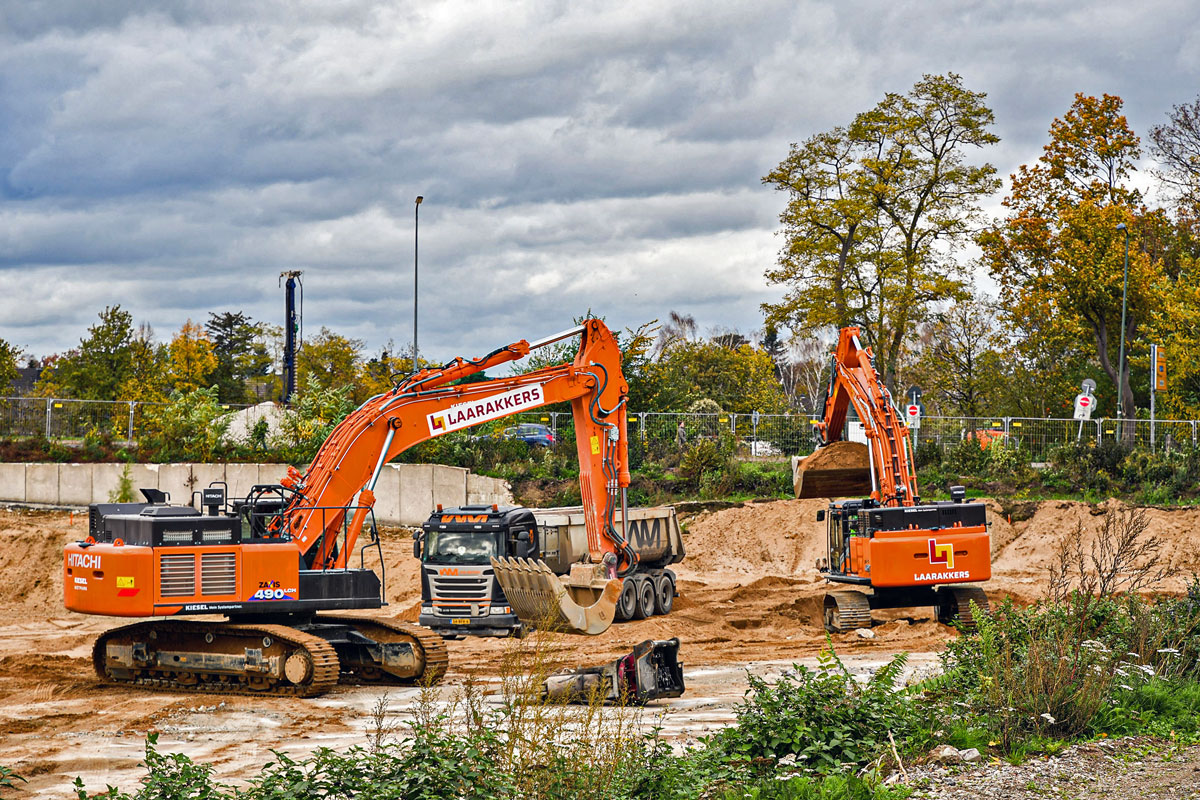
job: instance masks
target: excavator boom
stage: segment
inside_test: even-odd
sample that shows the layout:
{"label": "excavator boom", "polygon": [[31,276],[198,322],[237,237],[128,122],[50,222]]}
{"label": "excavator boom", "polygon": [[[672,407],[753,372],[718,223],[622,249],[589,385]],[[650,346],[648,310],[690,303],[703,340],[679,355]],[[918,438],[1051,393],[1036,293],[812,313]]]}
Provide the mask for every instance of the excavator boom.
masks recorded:
{"label": "excavator boom", "polygon": [[[920,501],[908,451],[908,429],[900,420],[888,390],[879,380],[872,363],[872,352],[861,345],[858,327],[841,329],[837,347],[833,357],[823,416],[815,425],[821,447],[797,466],[796,485],[798,497],[819,497],[867,495],[881,505],[910,506]],[[867,442],[865,447],[842,439],[851,406],[862,423]]]}

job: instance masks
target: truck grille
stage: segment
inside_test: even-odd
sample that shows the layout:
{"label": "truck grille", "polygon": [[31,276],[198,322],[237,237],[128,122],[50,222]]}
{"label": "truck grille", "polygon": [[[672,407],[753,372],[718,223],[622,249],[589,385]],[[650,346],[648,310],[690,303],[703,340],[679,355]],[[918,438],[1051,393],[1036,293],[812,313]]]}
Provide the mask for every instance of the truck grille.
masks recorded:
{"label": "truck grille", "polygon": [[490,576],[468,577],[446,576],[431,574],[432,602],[435,614],[446,616],[461,617],[486,615],[490,609]]}
{"label": "truck grille", "polygon": [[207,553],[201,555],[201,586],[203,595],[233,595],[236,591],[236,554],[231,553]]}
{"label": "truck grille", "polygon": [[196,583],[195,566],[195,558],[193,554],[165,554],[160,554],[159,570],[160,574],[160,594],[164,597],[173,597],[194,596]]}

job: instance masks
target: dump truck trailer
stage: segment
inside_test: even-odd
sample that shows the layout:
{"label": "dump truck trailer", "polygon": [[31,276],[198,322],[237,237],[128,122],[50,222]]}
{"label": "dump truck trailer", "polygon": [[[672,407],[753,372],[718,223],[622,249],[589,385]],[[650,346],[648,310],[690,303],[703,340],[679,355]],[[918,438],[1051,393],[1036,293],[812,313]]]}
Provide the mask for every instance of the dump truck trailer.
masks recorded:
{"label": "dump truck trailer", "polygon": [[[450,639],[465,635],[492,636],[523,635],[535,622],[522,620],[508,598],[491,559],[512,559],[531,564],[540,561],[558,580],[569,581],[573,565],[583,564],[589,555],[584,507],[533,509],[518,506],[470,505],[437,510],[414,536],[414,555],[421,560],[422,602],[419,623]],[[673,506],[628,509],[626,536],[638,557],[636,570],[624,579],[616,606],[616,622],[669,613],[677,594],[675,573],[667,567],[684,559],[684,548],[679,524]],[[622,512],[616,511],[613,523],[619,529],[624,528]]]}

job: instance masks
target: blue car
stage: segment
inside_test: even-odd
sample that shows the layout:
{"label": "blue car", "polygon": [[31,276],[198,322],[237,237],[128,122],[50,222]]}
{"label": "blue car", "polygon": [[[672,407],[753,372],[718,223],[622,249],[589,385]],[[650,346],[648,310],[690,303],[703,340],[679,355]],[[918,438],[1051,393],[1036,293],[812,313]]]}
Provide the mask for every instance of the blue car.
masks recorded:
{"label": "blue car", "polygon": [[522,424],[504,429],[501,435],[506,439],[513,439],[523,441],[528,444],[546,447],[553,447],[555,443],[555,438],[549,427],[539,424]]}

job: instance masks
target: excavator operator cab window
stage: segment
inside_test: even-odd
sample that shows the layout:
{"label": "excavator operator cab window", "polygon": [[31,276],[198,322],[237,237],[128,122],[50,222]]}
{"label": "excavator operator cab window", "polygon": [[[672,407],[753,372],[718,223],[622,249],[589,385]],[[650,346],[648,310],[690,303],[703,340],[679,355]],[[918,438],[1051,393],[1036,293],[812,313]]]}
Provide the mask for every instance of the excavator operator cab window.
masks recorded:
{"label": "excavator operator cab window", "polygon": [[846,512],[842,509],[834,507],[829,510],[827,526],[829,553],[829,563],[831,571],[838,573],[844,572],[843,566],[845,559],[845,540],[843,524],[843,519]]}

